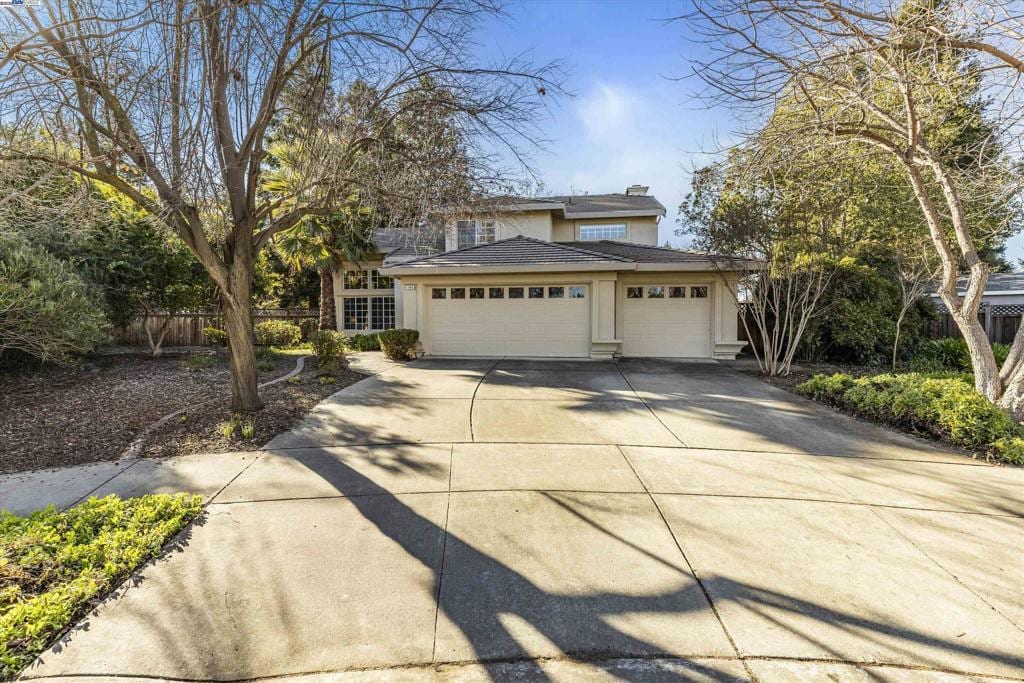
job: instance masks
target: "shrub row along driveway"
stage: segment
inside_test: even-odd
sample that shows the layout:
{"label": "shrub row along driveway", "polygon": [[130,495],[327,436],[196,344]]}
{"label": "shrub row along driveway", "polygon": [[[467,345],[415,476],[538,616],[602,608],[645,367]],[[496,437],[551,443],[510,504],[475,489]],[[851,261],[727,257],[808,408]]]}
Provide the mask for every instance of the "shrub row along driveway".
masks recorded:
{"label": "shrub row along driveway", "polygon": [[193,531],[186,550],[144,570],[142,583],[107,603],[56,653],[46,654],[27,676],[119,674],[188,679],[231,679],[348,670],[355,679],[616,677],[633,680],[802,680],[849,675],[858,666],[877,679],[925,675],[921,670],[1024,677],[1024,559],[1024,502],[1020,469],[990,466],[848,418],[715,364],[425,360],[361,381],[322,403],[299,427],[276,438],[214,497],[205,524]]}

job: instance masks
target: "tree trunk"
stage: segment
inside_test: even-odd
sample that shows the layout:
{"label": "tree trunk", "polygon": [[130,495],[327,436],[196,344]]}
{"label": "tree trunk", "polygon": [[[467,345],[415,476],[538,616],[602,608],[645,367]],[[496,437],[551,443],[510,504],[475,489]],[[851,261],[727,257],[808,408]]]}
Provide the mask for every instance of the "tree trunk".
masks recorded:
{"label": "tree trunk", "polygon": [[333,331],[337,329],[336,318],[336,312],[333,287],[333,271],[329,266],[320,271],[319,330],[329,330]]}
{"label": "tree trunk", "polygon": [[234,263],[231,271],[230,280],[231,290],[222,298],[225,326],[228,336],[228,356],[231,373],[232,398],[231,403],[232,410],[236,412],[251,412],[261,409],[263,405],[258,394],[257,364],[253,331],[252,294],[251,268],[245,268],[244,264]]}
{"label": "tree trunk", "polygon": [[892,355],[892,369],[894,372],[897,368],[897,359],[899,342],[902,322],[906,312],[906,308],[900,312],[895,324],[895,331]]}

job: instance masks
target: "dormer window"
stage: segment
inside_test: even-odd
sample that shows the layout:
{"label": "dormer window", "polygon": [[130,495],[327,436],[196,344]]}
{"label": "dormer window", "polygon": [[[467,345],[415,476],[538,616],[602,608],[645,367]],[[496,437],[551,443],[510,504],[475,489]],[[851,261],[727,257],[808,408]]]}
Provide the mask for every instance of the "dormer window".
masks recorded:
{"label": "dormer window", "polygon": [[580,240],[589,241],[610,239],[609,240],[626,239],[627,229],[626,223],[618,224],[606,224],[584,225],[580,225]]}
{"label": "dormer window", "polygon": [[494,220],[459,220],[457,223],[457,236],[458,242],[456,247],[460,249],[486,243],[494,242],[496,237],[496,224]]}

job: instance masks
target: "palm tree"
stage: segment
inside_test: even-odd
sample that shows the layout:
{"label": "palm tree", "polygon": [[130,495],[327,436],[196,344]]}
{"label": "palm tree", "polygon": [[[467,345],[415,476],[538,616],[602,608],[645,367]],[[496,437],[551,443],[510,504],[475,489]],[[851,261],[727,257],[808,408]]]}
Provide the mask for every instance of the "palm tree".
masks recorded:
{"label": "palm tree", "polygon": [[359,206],[357,197],[350,197],[348,202],[335,213],[327,216],[312,217],[275,236],[274,246],[282,261],[294,271],[310,268],[316,269],[320,275],[319,319],[318,330],[337,330],[333,285],[333,275],[340,267],[343,260],[359,262],[376,249],[373,239],[374,222],[372,212]]}

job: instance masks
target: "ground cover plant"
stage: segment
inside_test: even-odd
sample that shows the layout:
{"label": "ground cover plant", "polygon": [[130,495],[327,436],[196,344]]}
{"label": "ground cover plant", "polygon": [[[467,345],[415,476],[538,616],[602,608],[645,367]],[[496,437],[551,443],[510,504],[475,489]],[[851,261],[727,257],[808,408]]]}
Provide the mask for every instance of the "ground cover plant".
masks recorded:
{"label": "ground cover plant", "polygon": [[796,388],[797,392],[866,418],[940,438],[963,448],[1010,463],[1024,464],[1024,427],[1015,421],[1009,413],[988,401],[974,389],[971,374],[948,372],[881,374],[857,377],[842,373],[816,375]]}
{"label": "ground cover plant", "polygon": [[160,494],[122,500],[115,496],[95,498],[62,512],[51,507],[22,518],[0,509],[0,679],[9,680],[52,643],[99,599],[144,562],[155,556],[166,543],[201,511],[201,497],[188,494]]}

